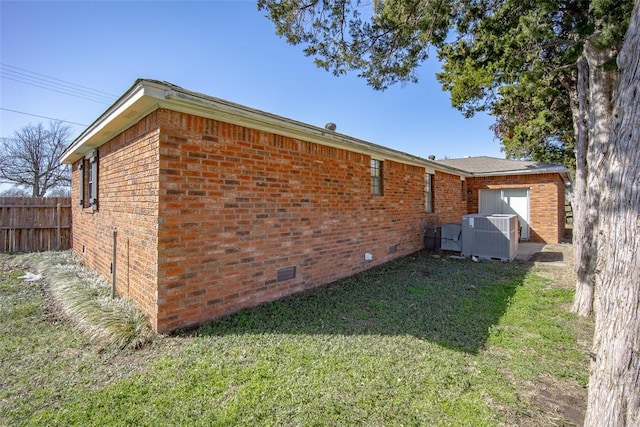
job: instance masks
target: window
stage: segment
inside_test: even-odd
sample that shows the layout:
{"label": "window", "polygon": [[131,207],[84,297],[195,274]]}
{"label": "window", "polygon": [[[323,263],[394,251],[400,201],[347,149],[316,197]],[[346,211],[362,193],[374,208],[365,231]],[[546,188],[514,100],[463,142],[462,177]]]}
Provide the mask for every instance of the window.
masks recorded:
{"label": "window", "polygon": [[382,174],[383,162],[379,160],[371,159],[371,195],[382,195],[383,191]]}
{"label": "window", "polygon": [[94,199],[94,175],[95,165],[93,162],[89,161],[88,168],[88,172],[87,176],[88,180],[88,199],[90,204],[92,204]]}
{"label": "window", "polygon": [[427,213],[434,213],[434,195],[433,188],[434,174],[425,174],[425,209]]}
{"label": "window", "polygon": [[90,158],[84,158],[80,160],[78,168],[80,172],[79,189],[79,205],[84,208],[92,208],[93,210],[97,210],[98,204],[98,151],[91,152]]}

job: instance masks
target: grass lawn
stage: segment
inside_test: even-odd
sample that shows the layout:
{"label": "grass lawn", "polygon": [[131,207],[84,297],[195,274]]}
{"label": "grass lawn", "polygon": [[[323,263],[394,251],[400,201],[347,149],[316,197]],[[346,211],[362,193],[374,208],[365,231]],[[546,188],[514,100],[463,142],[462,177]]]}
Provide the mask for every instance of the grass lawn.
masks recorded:
{"label": "grass lawn", "polygon": [[27,283],[17,278],[24,273],[4,266],[0,274],[0,425],[355,425],[570,425],[581,421],[588,375],[588,360],[584,353],[591,336],[591,322],[567,313],[574,290],[546,278],[526,264],[438,259],[423,251],[331,285],[230,316],[187,334],[158,337],[140,350],[116,351],[91,341],[57,316],[48,299],[44,282]]}

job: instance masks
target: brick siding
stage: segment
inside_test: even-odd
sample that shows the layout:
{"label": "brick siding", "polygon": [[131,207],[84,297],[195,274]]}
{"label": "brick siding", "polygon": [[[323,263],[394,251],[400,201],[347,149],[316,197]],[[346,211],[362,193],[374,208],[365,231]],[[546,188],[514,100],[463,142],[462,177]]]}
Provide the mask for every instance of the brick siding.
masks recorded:
{"label": "brick siding", "polygon": [[[199,323],[251,306],[342,278],[389,260],[422,249],[420,222],[424,215],[424,168],[383,160],[383,196],[370,195],[370,156],[171,111],[163,111],[160,150],[160,221],[158,247],[158,330],[162,331]],[[295,266],[295,278],[277,282],[277,270]],[[365,262],[365,252],[372,253],[373,260]]]}
{"label": "brick siding", "polygon": [[98,199],[98,209],[84,208],[78,205],[80,174],[77,161],[73,166],[72,178],[73,210],[73,251],[81,257],[86,265],[112,280],[113,229],[117,228],[117,253],[116,268],[117,292],[134,300],[146,314],[152,324],[156,323],[157,238],[158,216],[158,128],[158,113],[153,113],[99,148]]}
{"label": "brick siding", "polygon": [[[74,208],[74,249],[88,265],[107,277],[111,277],[112,228],[118,228],[117,293],[133,298],[147,315],[156,331],[163,332],[199,324],[226,314],[316,286],[326,284],[395,258],[420,250],[423,244],[421,223],[451,221],[456,214],[451,206],[460,206],[460,185],[458,176],[436,173],[435,214],[425,214],[424,168],[380,158],[383,162],[383,196],[370,195],[370,155],[295,139],[182,113],[160,109],[100,148],[99,207],[97,211]],[[295,278],[278,281],[278,270],[295,267]],[[74,168],[74,190],[77,195],[79,176]],[[367,252],[374,258],[364,261]]]}
{"label": "brick siding", "polygon": [[426,215],[427,225],[439,225],[447,223],[460,223],[463,215],[467,214],[467,207],[466,196],[463,201],[460,176],[447,173],[436,170],[433,183],[434,191],[434,212]]}

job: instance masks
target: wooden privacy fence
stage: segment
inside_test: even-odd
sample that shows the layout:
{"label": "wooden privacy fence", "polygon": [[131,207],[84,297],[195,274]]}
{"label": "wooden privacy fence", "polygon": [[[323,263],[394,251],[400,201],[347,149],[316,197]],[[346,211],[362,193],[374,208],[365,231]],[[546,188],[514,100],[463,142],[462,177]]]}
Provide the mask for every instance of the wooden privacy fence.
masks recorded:
{"label": "wooden privacy fence", "polygon": [[71,248],[71,199],[63,197],[0,197],[0,252],[33,252],[55,250],[65,250]]}

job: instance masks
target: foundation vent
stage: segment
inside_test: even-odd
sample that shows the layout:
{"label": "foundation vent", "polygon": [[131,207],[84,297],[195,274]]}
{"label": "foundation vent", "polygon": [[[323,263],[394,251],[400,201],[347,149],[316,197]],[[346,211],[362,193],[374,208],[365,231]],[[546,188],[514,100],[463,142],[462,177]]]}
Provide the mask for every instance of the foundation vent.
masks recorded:
{"label": "foundation vent", "polygon": [[292,267],[288,267],[279,269],[277,272],[277,282],[281,282],[285,281],[290,280],[296,277],[296,268],[297,267],[293,266]]}

